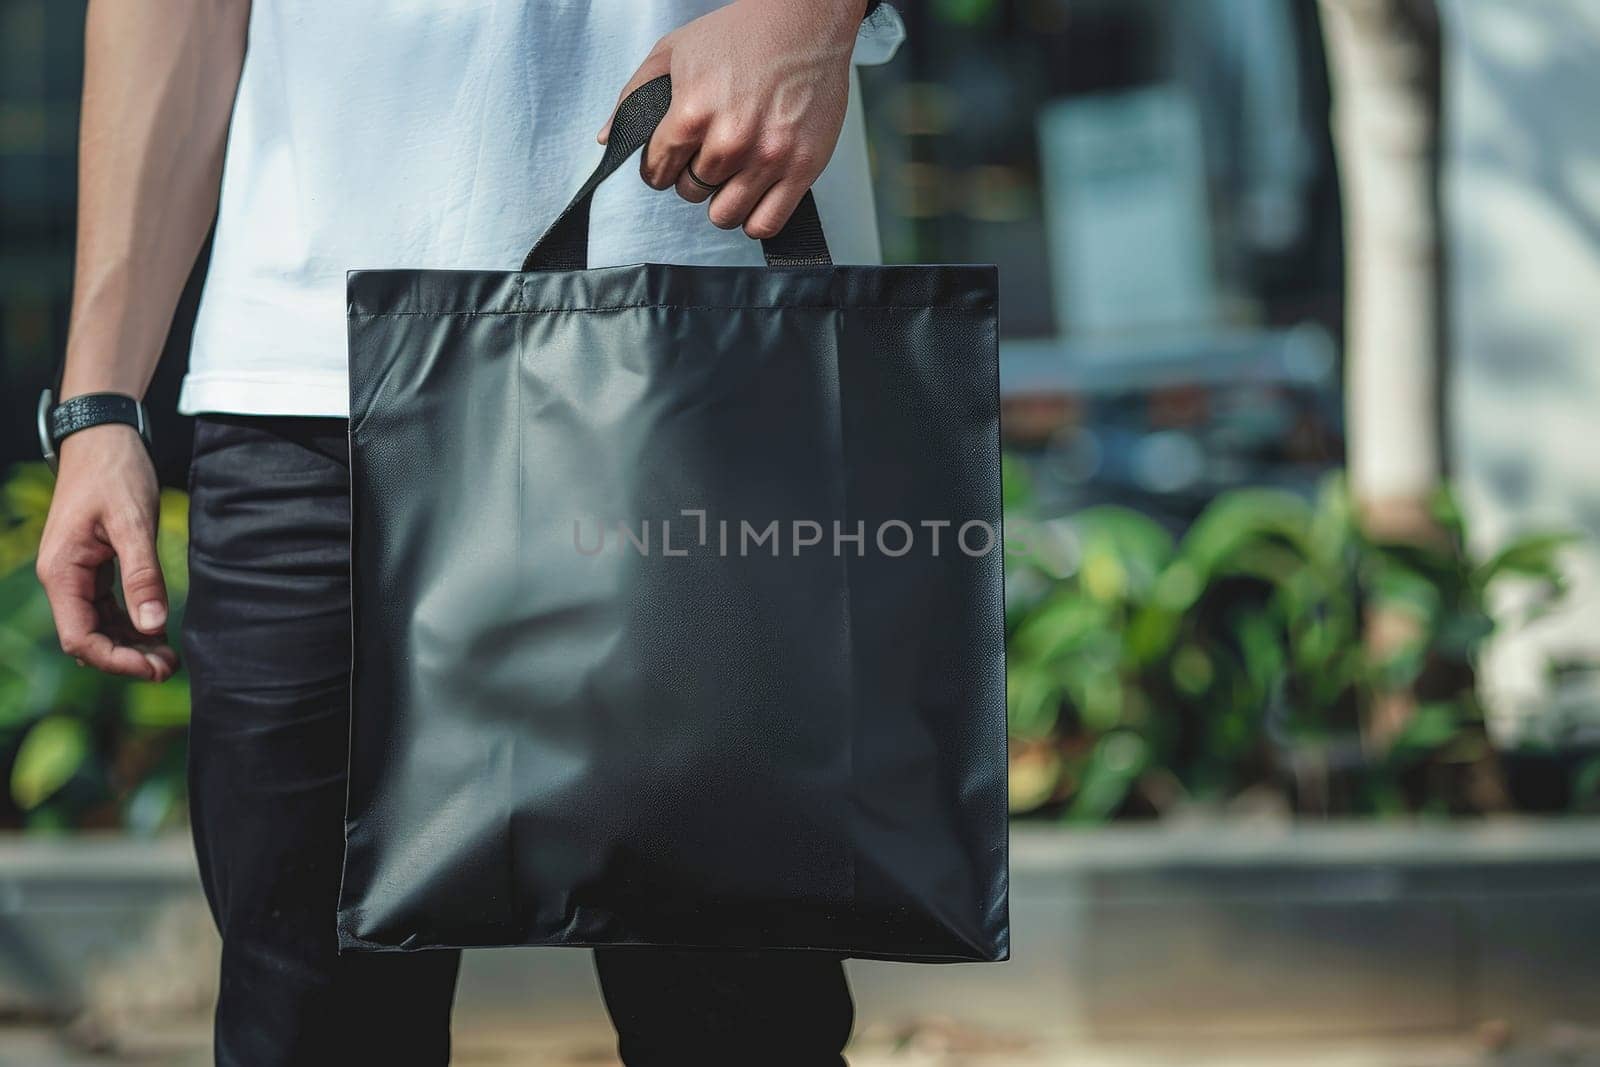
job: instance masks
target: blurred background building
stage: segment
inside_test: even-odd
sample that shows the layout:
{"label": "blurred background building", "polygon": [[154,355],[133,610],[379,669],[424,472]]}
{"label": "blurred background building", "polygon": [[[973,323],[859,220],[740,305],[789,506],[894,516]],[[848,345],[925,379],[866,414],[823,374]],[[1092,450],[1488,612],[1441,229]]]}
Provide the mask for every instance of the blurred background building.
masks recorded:
{"label": "blurred background building", "polygon": [[[1593,750],[1600,739],[1600,554],[1600,463],[1600,304],[1593,298],[1600,283],[1600,134],[1587,109],[1600,56],[1600,7],[1574,0],[1528,4],[1499,0],[1451,0],[1445,17],[1444,221],[1448,254],[1445,384],[1440,400],[1446,418],[1449,467],[1481,548],[1498,546],[1530,526],[1571,529],[1579,538],[1565,559],[1575,591],[1564,609],[1507,633],[1490,645],[1483,666],[1484,694],[1508,735],[1569,750]],[[1524,590],[1507,590],[1496,608],[1506,617],[1526,609]]]}
{"label": "blurred background building", "polygon": [[[942,1],[904,6],[910,36],[900,59],[887,68],[864,68],[886,254],[891,261],[995,261],[1005,279],[1006,389],[1014,399],[1007,433],[1037,458],[1052,502],[1128,499],[1180,522],[1221,486],[1266,481],[1305,486],[1341,460],[1337,342],[1342,320],[1339,198],[1328,124],[1328,84],[1315,5],[1244,0],[1087,0],[1014,3]],[[0,131],[5,333],[0,365],[9,396],[33,393],[64,343],[70,284],[77,96],[81,75],[82,0],[4,0],[4,123]],[[8,418],[0,447],[9,461],[34,457],[29,427]]]}
{"label": "blurred background building", "polygon": [[887,255],[902,261],[993,261],[1001,268],[1006,437],[1030,461],[1047,507],[1064,509],[1094,501],[1124,501],[1180,525],[1220,489],[1246,483],[1308,487],[1342,460],[1338,344],[1342,326],[1341,217],[1329,125],[1329,85],[1315,4],[1224,0],[1177,4],[1153,0],[950,2],[907,5],[908,41],[898,64],[865,72]]}
{"label": "blurred background building", "polygon": [[0,394],[6,398],[6,417],[0,423],[0,446],[6,463],[29,459],[29,420],[21,417],[23,397],[39,381],[64,344],[70,284],[75,210],[77,102],[82,70],[82,4],[55,4],[41,0],[30,3],[8,2],[0,6],[0,166],[0,354]]}

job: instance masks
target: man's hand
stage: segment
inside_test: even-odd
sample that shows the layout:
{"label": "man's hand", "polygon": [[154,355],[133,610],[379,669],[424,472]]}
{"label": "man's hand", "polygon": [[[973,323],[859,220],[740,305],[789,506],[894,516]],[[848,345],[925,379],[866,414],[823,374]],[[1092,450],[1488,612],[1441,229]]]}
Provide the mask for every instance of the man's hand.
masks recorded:
{"label": "man's hand", "polygon": [[[60,398],[104,391],[142,396],[152,376],[181,293],[215,214],[229,119],[244,55],[251,0],[168,0],[157,5],[90,0],[86,17],[83,101],[79,132],[78,229],[71,319]],[[105,424],[80,431],[62,440],[57,485],[44,530],[36,569],[48,595],[62,648],[81,662],[109,672],[161,682],[175,673],[178,658],[164,640],[167,603],[155,546],[159,489],[147,451],[132,427]],[[114,562],[119,563],[127,611],[113,596]]]}
{"label": "man's hand", "polygon": [[[642,155],[641,172],[646,183],[659,190],[674,186],[684,199],[697,203],[710,199],[710,221],[726,230],[741,227],[754,239],[776,235],[833,154],[848,103],[850,59],[865,0],[738,0],[679,28],[661,39],[618,97],[667,72],[672,78],[672,106]],[[692,174],[716,188],[715,194],[693,181]],[[609,121],[598,137],[603,144],[609,135]]]}
{"label": "man's hand", "polygon": [[[76,432],[61,443],[59,477],[43,533],[36,571],[49,599],[62,649],[80,662],[111,673],[160,682],[173,675],[178,658],[164,637],[168,605],[156,547],[159,488],[147,450],[132,427],[109,424]],[[117,603],[113,589],[113,562],[119,563],[125,608]]]}

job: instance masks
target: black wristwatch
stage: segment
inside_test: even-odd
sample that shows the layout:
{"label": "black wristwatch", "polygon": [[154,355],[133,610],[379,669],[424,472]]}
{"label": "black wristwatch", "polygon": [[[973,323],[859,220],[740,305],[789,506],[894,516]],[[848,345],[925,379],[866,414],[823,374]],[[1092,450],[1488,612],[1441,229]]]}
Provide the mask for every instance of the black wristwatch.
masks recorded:
{"label": "black wristwatch", "polygon": [[45,389],[40,396],[37,412],[37,428],[43,457],[53,473],[57,468],[59,443],[70,435],[93,426],[109,423],[120,423],[134,427],[148,450],[153,449],[149,421],[144,405],[136,398],[124,394],[108,392],[81,394],[56,405],[51,389]]}

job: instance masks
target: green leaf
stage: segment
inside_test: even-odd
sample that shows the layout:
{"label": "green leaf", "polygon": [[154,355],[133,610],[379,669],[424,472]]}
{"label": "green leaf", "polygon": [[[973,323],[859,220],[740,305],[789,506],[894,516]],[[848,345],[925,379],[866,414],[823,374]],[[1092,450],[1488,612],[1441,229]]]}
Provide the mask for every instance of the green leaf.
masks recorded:
{"label": "green leaf", "polygon": [[1105,736],[1096,746],[1083,773],[1081,783],[1067,814],[1069,821],[1086,822],[1103,821],[1121,807],[1134,783],[1149,765],[1150,757],[1149,747],[1142,737],[1127,731],[1118,731]]}
{"label": "green leaf", "polygon": [[1102,661],[1085,660],[1068,680],[1079,715],[1085,727],[1094,733],[1103,733],[1122,723],[1127,704],[1123,682],[1114,668],[1114,661],[1109,657]]}
{"label": "green leaf", "polygon": [[1257,550],[1274,541],[1293,550],[1294,558],[1304,558],[1312,512],[1304,500],[1288,492],[1263,489],[1241,489],[1224,494],[1214,500],[1194,523],[1180,544],[1178,551],[1206,581],[1220,571],[1235,565],[1240,555],[1251,550]]}
{"label": "green leaf", "polygon": [[13,799],[23,811],[32,811],[54,794],[76,774],[89,755],[90,741],[87,725],[79,720],[60,715],[49,715],[35,723],[23,738],[12,769],[11,786]]}
{"label": "green leaf", "polygon": [[1032,475],[1022,460],[1011,453],[1003,453],[1002,458],[1002,499],[1004,510],[1008,514],[1014,511],[1026,512],[1031,510],[1035,502],[1035,493]]}
{"label": "green leaf", "polygon": [[1190,642],[1178,650],[1172,661],[1172,674],[1174,683],[1179,691],[1190,697],[1200,697],[1212,686],[1216,672],[1211,659],[1202,648]]}
{"label": "green leaf", "polygon": [[29,697],[31,687],[27,678],[12,672],[0,664],[0,731],[14,729],[33,718],[34,714]]}
{"label": "green leaf", "polygon": [[1379,568],[1370,585],[1372,599],[1388,610],[1402,610],[1425,625],[1440,613],[1448,592],[1437,578],[1402,567],[1393,566]]}
{"label": "green leaf", "polygon": [[1266,618],[1260,615],[1249,615],[1239,622],[1237,637],[1247,676],[1255,693],[1268,694],[1280,681],[1287,666],[1284,651],[1285,635]]}
{"label": "green leaf", "polygon": [[1431,753],[1451,743],[1461,732],[1463,715],[1455,704],[1439,702],[1421,705],[1414,710],[1391,743],[1390,754],[1396,757],[1413,757]]}
{"label": "green leaf", "polygon": [[1571,533],[1543,533],[1520,538],[1507,545],[1488,561],[1476,569],[1473,576],[1480,588],[1505,575],[1554,580],[1560,577],[1559,558],[1562,550],[1579,541],[1578,537]]}
{"label": "green leaf", "polygon": [[1360,540],[1346,479],[1339,473],[1326,478],[1319,487],[1310,518],[1307,536],[1307,548],[1310,558],[1318,565],[1325,568],[1341,566],[1359,548]]}
{"label": "green leaf", "polygon": [[1178,558],[1169,564],[1158,577],[1153,593],[1154,602],[1168,612],[1181,613],[1190,609],[1205,591],[1203,576],[1188,559]]}
{"label": "green leaf", "polygon": [[1055,728],[1063,695],[1063,689],[1052,673],[1037,664],[1017,661],[1009,666],[1007,674],[1007,697],[1009,732],[1013,738],[1039,738],[1047,735]]}
{"label": "green leaf", "polygon": [[1156,664],[1168,655],[1180,630],[1183,619],[1182,613],[1166,610],[1153,603],[1140,609],[1129,623],[1123,639],[1123,652],[1128,663],[1138,669]]}
{"label": "green leaf", "polygon": [[14,464],[7,473],[4,485],[0,490],[0,574],[8,574],[31,562],[36,553],[54,486],[53,478],[44,463]]}
{"label": "green leaf", "polygon": [[1174,543],[1171,533],[1148,517],[1126,508],[1107,506],[1087,509],[1073,516],[1070,522],[1083,544],[1083,584],[1088,594],[1107,601],[1129,598],[1142,599],[1149,595],[1159,576],[1173,557]]}
{"label": "green leaf", "polygon": [[1430,502],[1430,510],[1434,520],[1451,538],[1453,542],[1460,544],[1465,542],[1465,516],[1458,497],[1449,486],[1440,486],[1434,493]]}
{"label": "green leaf", "polygon": [[1080,651],[1092,642],[1104,637],[1111,624],[1110,614],[1104,605],[1072,593],[1056,596],[1043,606],[1019,628],[1013,640],[1011,651],[1014,658],[1051,662]]}
{"label": "green leaf", "polygon": [[[169,598],[176,612],[187,596],[189,582],[188,573],[188,498],[186,494],[171,489],[163,491],[160,498],[157,546],[159,560]],[[176,621],[168,626],[172,632],[176,632]]]}
{"label": "green leaf", "polygon": [[189,720],[190,706],[188,689],[181,680],[162,683],[144,682],[129,683],[126,692],[125,717],[130,724],[139,727],[160,729],[185,726]]}

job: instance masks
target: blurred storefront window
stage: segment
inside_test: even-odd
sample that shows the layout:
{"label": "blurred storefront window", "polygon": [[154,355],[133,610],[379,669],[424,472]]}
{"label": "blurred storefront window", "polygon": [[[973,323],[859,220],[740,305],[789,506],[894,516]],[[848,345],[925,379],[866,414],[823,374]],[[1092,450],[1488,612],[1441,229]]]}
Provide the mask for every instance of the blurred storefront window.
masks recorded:
{"label": "blurred storefront window", "polygon": [[[75,234],[78,108],[82,79],[85,0],[0,0],[0,396],[7,398],[7,410],[28,417],[0,419],[0,470],[15,461],[37,460],[39,452],[32,416],[34,397],[50,382],[65,348],[70,307]],[[203,262],[190,280],[174,316],[172,333],[149,390],[158,470],[166,484],[181,486],[189,452],[189,419],[176,415],[176,395],[187,358],[188,340],[203,278]]]}
{"label": "blurred storefront window", "polygon": [[1338,185],[1329,130],[1329,88],[1316,5],[1308,0],[1271,4],[1240,0],[934,0],[905,7],[910,33],[900,59],[886,69],[865,72],[887,255],[901,261],[993,261],[1002,269],[1002,357],[1008,443],[1028,457],[1050,509],[1108,500],[1130,503],[1180,525],[1214,494],[1233,485],[1268,483],[1308,489],[1342,460],[1338,351],[1343,299]]}
{"label": "blurred storefront window", "polygon": [[[72,259],[78,93],[81,81],[83,3],[70,0],[7,0],[0,4],[0,395],[31,393],[42,384],[49,364],[65,341]],[[8,460],[38,456],[32,424],[9,419],[0,422],[0,468]]]}

